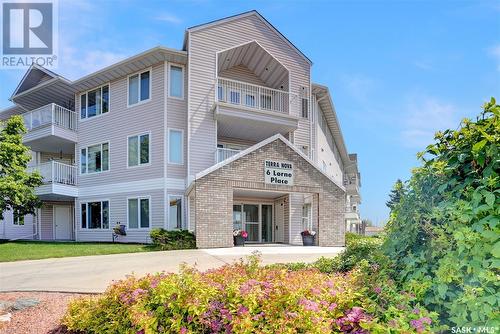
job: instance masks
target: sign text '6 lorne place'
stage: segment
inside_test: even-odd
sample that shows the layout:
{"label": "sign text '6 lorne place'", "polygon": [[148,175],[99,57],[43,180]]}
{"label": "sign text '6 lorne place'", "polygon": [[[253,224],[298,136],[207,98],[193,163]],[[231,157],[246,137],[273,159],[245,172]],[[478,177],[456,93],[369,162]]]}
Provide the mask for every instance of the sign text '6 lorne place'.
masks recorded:
{"label": "sign text '6 lorne place'", "polygon": [[293,185],[293,167],[292,163],[268,160],[265,160],[265,183],[272,184]]}

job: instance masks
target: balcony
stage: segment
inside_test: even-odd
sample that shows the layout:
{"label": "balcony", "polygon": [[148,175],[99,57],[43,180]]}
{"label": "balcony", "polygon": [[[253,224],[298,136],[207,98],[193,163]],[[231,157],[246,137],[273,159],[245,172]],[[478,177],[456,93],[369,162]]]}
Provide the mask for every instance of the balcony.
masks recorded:
{"label": "balcony", "polygon": [[224,148],[217,148],[216,153],[216,159],[217,163],[219,163],[230,158],[235,155],[241,152],[241,150],[230,149]]}
{"label": "balcony", "polygon": [[219,77],[217,80],[216,99],[214,114],[218,124],[218,134],[225,137],[238,138],[256,141],[261,141],[279,132],[284,135],[297,129],[299,120],[296,115],[299,109],[299,99],[297,95],[285,91],[234,80]]}
{"label": "balcony", "polygon": [[77,113],[54,103],[52,103],[23,114],[24,122],[28,132],[24,137],[24,141],[33,151],[56,152],[61,152],[67,154],[74,154],[74,144],[77,140]]}
{"label": "balcony", "polygon": [[51,162],[42,163],[28,168],[28,172],[38,171],[41,175],[43,179],[43,185],[37,188],[35,192],[42,200],[68,200],[68,198],[78,197],[77,180],[77,175],[78,171],[76,166],[66,164],[55,161],[49,161]]}
{"label": "balcony", "polygon": [[347,195],[355,196],[359,196],[360,195],[359,182],[357,176],[353,175],[344,178],[344,184],[346,188]]}
{"label": "balcony", "polygon": [[345,213],[345,219],[355,220],[359,220],[360,219],[359,212],[357,208],[347,207],[346,206]]}

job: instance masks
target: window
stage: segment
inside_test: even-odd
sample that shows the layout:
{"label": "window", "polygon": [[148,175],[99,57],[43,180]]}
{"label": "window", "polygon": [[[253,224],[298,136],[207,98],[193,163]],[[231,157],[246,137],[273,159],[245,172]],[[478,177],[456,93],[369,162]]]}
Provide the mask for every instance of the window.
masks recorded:
{"label": "window", "polygon": [[110,144],[106,143],[96,145],[87,147],[81,149],[80,163],[81,169],[81,173],[86,174],[95,173],[109,170],[109,145]]}
{"label": "window", "polygon": [[325,172],[326,172],[327,166],[325,162],[326,161],[322,161],[322,171]]}
{"label": "window", "polygon": [[138,197],[140,198],[128,198],[128,228],[132,229],[143,228],[150,228],[150,198]]}
{"label": "window", "polygon": [[272,97],[269,95],[263,94],[262,93],[260,97],[261,101],[261,108],[264,109],[269,109],[269,111],[272,107]]}
{"label": "window", "polygon": [[302,98],[301,101],[301,114],[302,118],[309,118],[308,115],[308,99],[304,98]]}
{"label": "window", "polygon": [[81,119],[91,118],[108,112],[109,110],[109,85],[105,85],[96,89],[81,94],[80,99],[80,115]]}
{"label": "window", "polygon": [[20,213],[16,210],[14,210],[13,215],[13,225],[21,226],[25,225],[25,219],[24,215],[18,214]]}
{"label": "window", "polygon": [[255,95],[251,95],[247,94],[245,96],[245,102],[246,106],[253,107],[255,107]]}
{"label": "window", "polygon": [[183,225],[182,224],[182,196],[172,195],[174,196],[169,196],[169,224],[170,228],[175,229],[182,229]]}
{"label": "window", "polygon": [[175,164],[183,164],[183,130],[177,130],[169,129],[169,147],[168,162]]}
{"label": "window", "polygon": [[84,229],[109,229],[109,201],[97,201],[95,202],[91,202],[81,203],[81,227]]}
{"label": "window", "polygon": [[143,101],[150,100],[150,70],[144,72],[136,74],[129,76],[128,81],[128,105],[133,105]]}
{"label": "window", "polygon": [[128,166],[131,167],[141,165],[148,164],[150,160],[150,145],[149,134],[140,135],[136,136],[128,137]]}
{"label": "window", "polygon": [[310,230],[312,229],[311,210],[311,205],[310,203],[306,203],[303,205],[302,216],[302,220],[303,230]]}
{"label": "window", "polygon": [[218,86],[218,100],[224,102],[226,101],[225,94],[224,95],[225,91],[225,90],[223,86]]}
{"label": "window", "polygon": [[235,104],[240,104],[240,93],[239,91],[235,91],[231,90],[230,93],[230,103]]}
{"label": "window", "polygon": [[183,98],[184,90],[184,85],[183,68],[181,67],[172,65],[170,68],[169,92],[169,97]]}

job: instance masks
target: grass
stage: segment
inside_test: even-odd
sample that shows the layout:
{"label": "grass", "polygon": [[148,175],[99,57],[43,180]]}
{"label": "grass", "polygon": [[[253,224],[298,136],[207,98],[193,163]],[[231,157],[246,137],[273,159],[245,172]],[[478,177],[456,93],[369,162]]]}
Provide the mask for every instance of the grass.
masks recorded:
{"label": "grass", "polygon": [[102,255],[111,254],[145,252],[159,250],[152,245],[136,244],[104,243],[82,242],[53,242],[31,241],[16,241],[12,242],[0,243],[0,262],[8,262],[24,260],[29,260],[51,258],[56,258],[78,256]]}

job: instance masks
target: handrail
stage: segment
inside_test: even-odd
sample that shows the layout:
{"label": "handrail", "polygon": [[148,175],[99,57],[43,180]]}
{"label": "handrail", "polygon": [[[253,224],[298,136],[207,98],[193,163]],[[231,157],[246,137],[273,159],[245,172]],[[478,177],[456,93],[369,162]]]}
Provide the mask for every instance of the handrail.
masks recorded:
{"label": "handrail", "polygon": [[70,185],[77,185],[77,168],[76,166],[63,163],[56,161],[48,161],[50,162],[41,163],[34,166],[28,167],[28,172],[38,171],[41,175],[43,179],[43,183],[54,183]]}
{"label": "handrail", "polygon": [[21,115],[23,116],[25,125],[28,131],[50,124],[53,124],[75,131],[77,130],[77,113],[54,103],[51,103],[23,114]]}
{"label": "handrail", "polygon": [[234,105],[240,105],[245,107],[267,111],[271,111],[283,113],[290,113],[290,104],[295,100],[298,95],[290,92],[244,82],[236,80],[219,77],[218,76],[216,86],[216,97],[217,101]]}
{"label": "handrail", "polygon": [[217,163],[221,162],[241,152],[241,150],[232,149],[224,148],[217,148],[216,153],[216,159]]}

